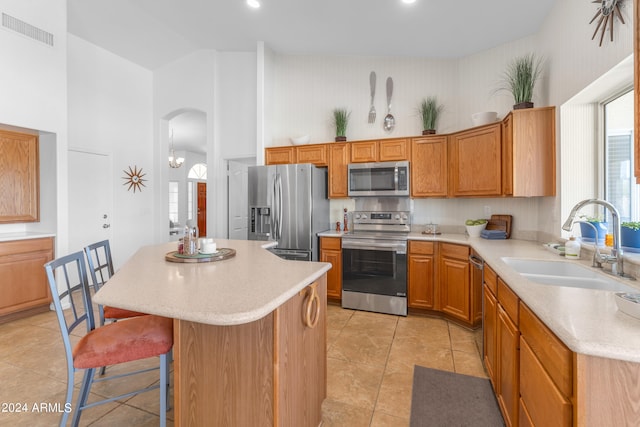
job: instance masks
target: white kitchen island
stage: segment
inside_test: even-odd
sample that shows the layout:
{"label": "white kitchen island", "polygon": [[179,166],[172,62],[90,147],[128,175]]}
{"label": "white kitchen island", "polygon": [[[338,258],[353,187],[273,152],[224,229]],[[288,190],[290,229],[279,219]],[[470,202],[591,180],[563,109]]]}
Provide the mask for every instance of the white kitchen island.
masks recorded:
{"label": "white kitchen island", "polygon": [[326,263],[287,261],[279,258],[265,249],[265,242],[230,240],[216,240],[218,248],[233,248],[237,255],[226,260],[204,263],[173,263],[165,260],[165,254],[176,250],[176,243],[143,247],[121,268],[95,296],[94,302],[174,318],[174,394],[176,426],[236,426],[240,425],[263,426],[285,425],[316,426],[321,423],[321,405],[326,395],[326,273],[332,266]]}

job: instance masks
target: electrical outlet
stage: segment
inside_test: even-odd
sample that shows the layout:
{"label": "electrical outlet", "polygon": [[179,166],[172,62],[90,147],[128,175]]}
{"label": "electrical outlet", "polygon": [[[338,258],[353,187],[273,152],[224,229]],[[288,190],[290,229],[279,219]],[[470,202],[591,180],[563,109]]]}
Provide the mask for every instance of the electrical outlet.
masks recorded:
{"label": "electrical outlet", "polygon": [[484,215],[486,219],[490,218],[492,214],[491,211],[491,207],[487,205],[485,205],[484,208]]}

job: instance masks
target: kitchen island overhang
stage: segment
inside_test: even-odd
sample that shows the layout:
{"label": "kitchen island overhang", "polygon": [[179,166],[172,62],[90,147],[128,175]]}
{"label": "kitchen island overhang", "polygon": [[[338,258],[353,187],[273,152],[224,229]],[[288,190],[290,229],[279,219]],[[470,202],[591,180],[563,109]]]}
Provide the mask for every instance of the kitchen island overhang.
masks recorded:
{"label": "kitchen island overhang", "polygon": [[176,425],[278,425],[317,426],[321,421],[321,405],[326,395],[326,273],[332,266],[327,263],[290,261],[282,259],[267,251],[265,242],[216,239],[216,246],[236,249],[236,256],[219,262],[199,263],[173,263],[165,261],[165,254],[176,249],[175,243],[143,247],[122,267],[96,295],[95,302],[174,318],[174,393]]}

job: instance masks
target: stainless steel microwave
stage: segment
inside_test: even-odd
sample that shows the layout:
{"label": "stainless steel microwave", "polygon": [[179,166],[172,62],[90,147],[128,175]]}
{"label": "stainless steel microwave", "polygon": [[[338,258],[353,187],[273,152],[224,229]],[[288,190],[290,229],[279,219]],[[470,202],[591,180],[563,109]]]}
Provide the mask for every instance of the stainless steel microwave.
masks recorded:
{"label": "stainless steel microwave", "polygon": [[409,196],[409,161],[395,162],[357,163],[348,165],[348,195],[351,197],[368,196]]}

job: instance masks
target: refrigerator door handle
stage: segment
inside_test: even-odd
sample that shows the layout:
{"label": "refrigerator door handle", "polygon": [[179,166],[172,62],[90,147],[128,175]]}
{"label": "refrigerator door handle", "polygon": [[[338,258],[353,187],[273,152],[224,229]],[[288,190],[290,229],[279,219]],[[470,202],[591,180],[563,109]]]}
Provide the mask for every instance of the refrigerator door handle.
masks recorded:
{"label": "refrigerator door handle", "polygon": [[273,239],[277,241],[279,239],[278,232],[279,204],[278,201],[277,188],[277,184],[278,176],[277,173],[274,177],[272,189],[273,210],[272,225],[272,235]]}
{"label": "refrigerator door handle", "polygon": [[277,187],[278,201],[277,199],[278,205],[278,222],[277,226],[278,234],[278,240],[280,240],[282,236],[282,219],[283,214],[282,203],[282,179],[280,173],[277,176]]}

